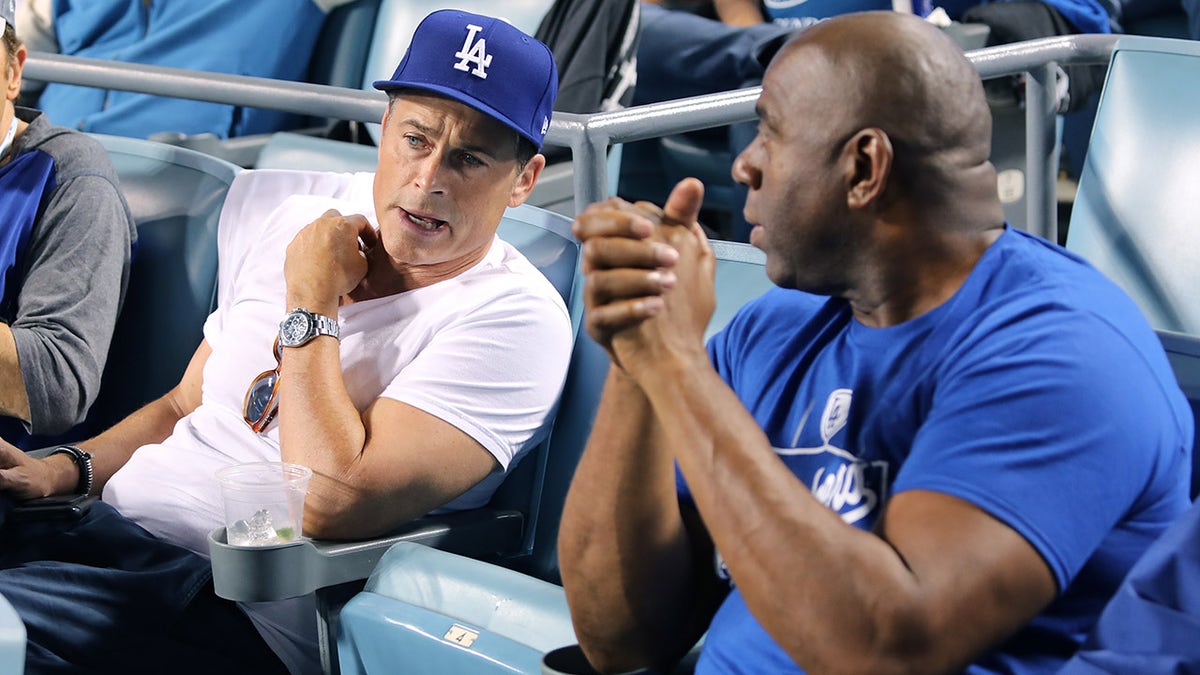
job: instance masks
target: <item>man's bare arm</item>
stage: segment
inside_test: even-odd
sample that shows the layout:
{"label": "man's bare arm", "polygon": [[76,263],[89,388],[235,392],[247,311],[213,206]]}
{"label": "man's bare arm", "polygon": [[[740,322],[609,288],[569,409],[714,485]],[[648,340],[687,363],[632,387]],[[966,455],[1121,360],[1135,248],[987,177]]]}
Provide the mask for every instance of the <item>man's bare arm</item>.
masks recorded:
{"label": "man's bare arm", "polygon": [[280,381],[280,441],[283,460],[308,465],[314,473],[306,500],[304,531],[314,537],[340,539],[375,536],[426,513],[461,494],[499,468],[496,459],[468,434],[431,414],[401,402],[385,398],[377,399],[360,415],[344,388],[336,339],[323,336],[300,348],[285,350],[284,374]]}
{"label": "man's bare arm", "polygon": [[563,512],[558,545],[561,572],[577,636],[590,661],[604,670],[627,670],[649,664],[663,668],[679,658],[702,634],[722,594],[713,574],[714,562],[711,545],[693,510],[691,522],[685,522],[676,497],[674,466],[646,400],[637,385],[616,367],[609,374],[588,446],[576,470]]}
{"label": "man's bare arm", "polygon": [[[279,424],[282,459],[310,466],[314,473],[306,500],[304,531],[314,537],[342,539],[375,536],[432,510],[466,491],[500,466],[494,457],[471,436],[436,416],[396,400],[379,398],[360,414],[344,385],[338,341],[323,335],[302,346],[284,349],[279,387]],[[285,267],[288,308],[301,307],[326,316],[336,316],[340,299],[354,290],[367,274],[368,263],[359,243],[360,237],[369,250],[378,243],[374,230],[361,215],[344,216],[332,210],[300,232],[289,246]]]}
{"label": "man's bare arm", "polygon": [[[665,667],[687,650],[704,630],[727,586],[716,583],[712,545],[693,507],[680,504],[676,494],[674,458],[642,390],[621,368],[612,345],[616,335],[661,311],[663,296],[674,284],[675,250],[651,239],[662,212],[650,205],[611,200],[590,207],[576,220],[574,231],[584,244],[582,266],[587,278],[585,296],[587,330],[613,359],[593,429],[568,495],[559,536],[560,565],[578,637],[591,662],[605,670],[621,670],[648,665]],[[702,200],[702,187],[695,182],[668,205],[668,210],[695,211]]]}
{"label": "man's bare arm", "polygon": [[[93,455],[93,493],[99,494],[108,480],[125,464],[136,449],[146,444],[160,442],[169,436],[176,422],[200,405],[203,369],[212,348],[203,340],[193,356],[179,384],[162,397],[148,404],[103,433],[78,445]],[[79,469],[72,458],[64,454],[58,454],[42,459],[33,458],[6,444],[0,447],[0,489],[20,499],[25,499],[73,492],[79,484]]]}

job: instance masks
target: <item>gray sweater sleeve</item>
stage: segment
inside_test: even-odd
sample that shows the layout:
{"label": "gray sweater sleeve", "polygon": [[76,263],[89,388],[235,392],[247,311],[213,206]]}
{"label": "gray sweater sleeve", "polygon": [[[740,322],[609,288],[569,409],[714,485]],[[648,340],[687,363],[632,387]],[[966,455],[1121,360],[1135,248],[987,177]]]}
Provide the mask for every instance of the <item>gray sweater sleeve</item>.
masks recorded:
{"label": "gray sweater sleeve", "polygon": [[106,177],[87,173],[70,178],[58,186],[32,231],[25,257],[27,265],[11,326],[31,411],[30,432],[37,434],[58,434],[81,422],[98,393],[103,370],[127,280],[132,235],[128,212],[116,186]]}

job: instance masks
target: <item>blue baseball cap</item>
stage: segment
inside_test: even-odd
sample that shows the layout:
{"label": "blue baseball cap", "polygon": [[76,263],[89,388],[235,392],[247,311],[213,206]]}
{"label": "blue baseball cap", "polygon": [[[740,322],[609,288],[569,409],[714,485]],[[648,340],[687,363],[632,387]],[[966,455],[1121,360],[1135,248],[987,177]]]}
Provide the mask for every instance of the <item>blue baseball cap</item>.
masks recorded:
{"label": "blue baseball cap", "polygon": [[416,29],[408,49],[391,78],[374,82],[374,88],[386,91],[409,88],[431,92],[456,100],[480,111],[510,127],[529,140],[540,150],[548,127],[558,87],[557,69],[552,53],[547,46],[501,19],[455,10],[438,10],[425,17]]}

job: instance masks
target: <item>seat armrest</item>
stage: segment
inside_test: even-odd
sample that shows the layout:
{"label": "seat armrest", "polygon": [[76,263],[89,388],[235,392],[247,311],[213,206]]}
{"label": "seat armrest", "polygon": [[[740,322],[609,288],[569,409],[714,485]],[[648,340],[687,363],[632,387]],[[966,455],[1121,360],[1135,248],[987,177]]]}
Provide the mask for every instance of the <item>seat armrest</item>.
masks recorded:
{"label": "seat armrest", "polygon": [[405,541],[414,542],[476,558],[495,559],[518,552],[522,539],[525,518],[520,511],[483,508],[455,513],[422,517],[383,537],[361,541],[302,540],[281,545],[264,547],[233,546],[227,543],[225,528],[217,528],[208,534],[215,592],[225,599],[244,602],[270,601],[302,596],[322,588],[367,578],[385,552],[394,544]]}

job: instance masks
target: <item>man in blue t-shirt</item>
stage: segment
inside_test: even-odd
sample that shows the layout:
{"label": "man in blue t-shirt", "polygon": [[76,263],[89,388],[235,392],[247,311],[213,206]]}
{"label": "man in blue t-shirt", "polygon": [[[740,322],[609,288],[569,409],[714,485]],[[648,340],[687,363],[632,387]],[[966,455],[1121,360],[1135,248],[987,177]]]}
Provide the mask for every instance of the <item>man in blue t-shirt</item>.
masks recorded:
{"label": "man in blue t-shirt", "polygon": [[744,211],[775,288],[746,306],[705,348],[701,338],[714,306],[713,256],[695,220],[703,189],[694,179],[679,184],[663,210],[611,201],[588,208],[574,226],[585,247],[587,328],[613,360],[592,434],[567,498],[559,541],[561,571],[577,635],[587,656],[603,671],[668,665],[706,634],[697,673],[857,672],[1052,673],[1074,652],[1139,554],[1187,507],[1193,419],[1156,337],[1132,301],[1085,261],[1052,244],[1005,226],[995,188],[995,171],[989,162],[990,117],[978,75],[953,42],[926,22],[890,11],[830,18],[785,46],[764,77],[757,136],[734,164],[734,177],[749,188]]}

